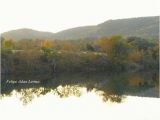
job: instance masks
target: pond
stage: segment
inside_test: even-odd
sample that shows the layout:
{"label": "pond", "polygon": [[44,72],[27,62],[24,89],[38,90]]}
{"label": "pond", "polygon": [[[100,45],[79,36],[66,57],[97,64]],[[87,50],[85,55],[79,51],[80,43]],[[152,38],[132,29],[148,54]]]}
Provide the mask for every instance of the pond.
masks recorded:
{"label": "pond", "polygon": [[159,86],[159,74],[156,72],[139,72],[137,73],[77,73],[67,73],[51,75],[48,74],[40,75],[2,75],[1,83],[2,87],[1,91],[0,108],[0,112],[1,116],[7,120],[14,119],[19,120],[38,119],[40,120],[45,119],[49,120],[53,119],[64,120],[68,119],[73,120],[77,119],[80,120],[84,119],[89,120],[107,120],[105,119],[114,120],[118,119],[123,120],[160,120],[160,115],[158,111],[160,111]]}

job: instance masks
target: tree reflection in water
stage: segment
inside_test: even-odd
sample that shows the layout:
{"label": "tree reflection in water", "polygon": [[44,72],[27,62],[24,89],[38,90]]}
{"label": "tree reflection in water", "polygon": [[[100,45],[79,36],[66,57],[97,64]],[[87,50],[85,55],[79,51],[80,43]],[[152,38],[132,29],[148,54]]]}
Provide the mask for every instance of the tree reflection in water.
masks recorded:
{"label": "tree reflection in water", "polygon": [[[75,96],[80,97],[83,93],[84,88],[85,88],[87,92],[93,91],[98,95],[102,97],[103,101],[107,101],[109,100],[113,102],[118,102],[118,103],[122,102],[122,100],[126,98],[127,95],[141,96],[154,97],[158,97],[159,90],[158,83],[159,85],[158,78],[158,74],[153,74],[149,72],[150,73],[128,73],[110,74],[98,73],[92,74],[94,73],[82,74],[67,74],[47,75],[2,75],[2,91],[1,97],[10,96],[14,93],[15,93],[18,98],[24,103],[22,104],[26,104],[32,101],[35,97],[39,97],[48,93],[52,93],[59,96],[60,97],[64,97]],[[23,80],[38,80],[39,82],[38,84],[32,83],[28,83],[24,84],[20,83],[13,84],[5,82],[8,80],[16,80],[14,81]],[[150,92],[145,92],[148,91]]]}

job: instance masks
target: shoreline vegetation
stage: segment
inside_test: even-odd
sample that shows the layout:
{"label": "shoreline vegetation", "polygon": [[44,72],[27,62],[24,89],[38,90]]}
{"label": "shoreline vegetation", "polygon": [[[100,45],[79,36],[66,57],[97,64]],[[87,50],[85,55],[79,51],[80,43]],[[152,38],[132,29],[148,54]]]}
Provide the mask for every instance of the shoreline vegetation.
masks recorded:
{"label": "shoreline vegetation", "polygon": [[[102,93],[102,97],[104,101],[110,100],[114,102],[120,102],[128,95],[142,96],[151,97],[158,97],[159,89],[158,75],[159,67],[159,41],[157,40],[145,39],[137,37],[130,37],[126,38],[120,35],[115,35],[107,37],[102,37],[98,39],[65,40],[43,40],[37,39],[9,40],[2,37],[1,40],[1,59],[2,91],[2,96],[10,96],[14,90],[22,95],[22,102],[27,103],[33,99],[36,94],[38,96],[47,94],[49,92],[53,91],[61,97],[66,97],[70,95],[79,95],[79,87],[85,87],[89,91],[95,90]],[[62,91],[57,90],[61,86]]]}
{"label": "shoreline vegetation", "polygon": [[34,39],[12,40],[8,40],[2,37],[1,40],[1,59],[2,69],[1,73],[4,74],[29,73],[44,73],[42,74],[48,73],[53,74],[57,73],[72,72],[111,72],[134,71],[158,71],[159,65],[159,40],[149,40],[137,37],[130,37],[126,38],[120,35],[112,35],[114,36],[104,37],[98,39],[66,40],[42,40]]}

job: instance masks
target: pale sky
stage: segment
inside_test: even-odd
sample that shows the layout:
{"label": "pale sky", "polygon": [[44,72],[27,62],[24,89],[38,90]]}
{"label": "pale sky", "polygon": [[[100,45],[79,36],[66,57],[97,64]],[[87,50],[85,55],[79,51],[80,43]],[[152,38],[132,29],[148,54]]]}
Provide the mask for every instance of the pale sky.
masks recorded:
{"label": "pale sky", "polygon": [[133,17],[152,16],[159,16],[160,14],[160,0],[0,0],[0,33],[10,30],[22,28],[31,28],[36,30],[53,32],[57,32],[66,29],[80,26],[91,25],[95,25],[103,22],[109,19],[129,18]]}

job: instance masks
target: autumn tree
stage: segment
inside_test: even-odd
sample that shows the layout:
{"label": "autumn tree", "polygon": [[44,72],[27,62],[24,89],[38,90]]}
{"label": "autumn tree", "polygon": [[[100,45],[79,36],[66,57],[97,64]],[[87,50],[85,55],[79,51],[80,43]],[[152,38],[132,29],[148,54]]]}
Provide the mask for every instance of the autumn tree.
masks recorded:
{"label": "autumn tree", "polygon": [[116,35],[109,37],[110,38],[105,37],[98,40],[98,43],[101,48],[101,51],[106,52],[108,57],[111,61],[121,61],[123,58],[123,60],[126,59],[127,56],[129,51],[129,46],[130,48],[129,44],[122,39],[122,36],[118,35]]}
{"label": "autumn tree", "polygon": [[37,44],[34,40],[30,39],[23,39],[25,40],[15,41],[15,48],[18,50],[29,50],[38,48]]}
{"label": "autumn tree", "polygon": [[51,54],[53,51],[54,42],[52,41],[46,40],[42,40],[41,43],[41,48],[43,52],[47,55]]}
{"label": "autumn tree", "polygon": [[41,43],[41,47],[50,48],[52,48],[54,44],[53,45],[53,41],[45,40],[44,39]]}
{"label": "autumn tree", "polygon": [[13,49],[14,45],[14,44],[13,40],[6,40],[4,39],[2,44],[2,48],[9,49]]}
{"label": "autumn tree", "polygon": [[133,62],[139,62],[141,59],[142,61],[142,59],[144,55],[144,50],[133,49],[128,56],[128,59]]}

